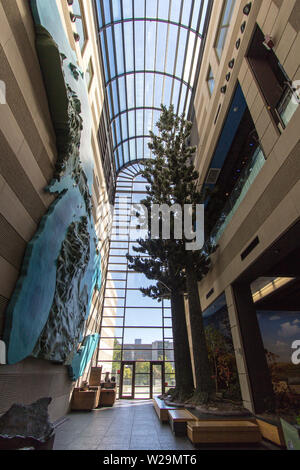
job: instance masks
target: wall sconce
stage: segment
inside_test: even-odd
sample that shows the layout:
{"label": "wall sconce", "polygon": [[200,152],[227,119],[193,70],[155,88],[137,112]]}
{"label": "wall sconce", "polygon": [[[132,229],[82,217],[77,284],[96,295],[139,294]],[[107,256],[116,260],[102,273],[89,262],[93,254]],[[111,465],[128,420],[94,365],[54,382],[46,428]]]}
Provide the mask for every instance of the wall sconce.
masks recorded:
{"label": "wall sconce", "polygon": [[238,50],[240,46],[241,42],[241,39],[239,38],[236,43],[236,49]]}
{"label": "wall sconce", "polygon": [[243,9],[243,13],[248,16],[251,10],[252,3],[250,1]]}
{"label": "wall sconce", "polygon": [[228,64],[229,68],[232,69],[233,69],[235,62],[235,61],[233,58]]}
{"label": "wall sconce", "polygon": [[67,0],[68,5],[71,6],[73,5],[73,0]]}
{"label": "wall sconce", "polygon": [[220,89],[222,90],[220,90],[222,94],[225,94],[227,90],[227,86],[225,85]]}
{"label": "wall sconce", "polygon": [[226,81],[229,82],[231,75],[230,71],[226,76]]}
{"label": "wall sconce", "polygon": [[242,34],[244,33],[246,26],[246,21],[244,21],[241,26],[241,30]]}
{"label": "wall sconce", "polygon": [[273,39],[270,35],[266,35],[264,40],[263,44],[266,48],[267,50],[271,51],[274,47],[275,43],[274,45]]}

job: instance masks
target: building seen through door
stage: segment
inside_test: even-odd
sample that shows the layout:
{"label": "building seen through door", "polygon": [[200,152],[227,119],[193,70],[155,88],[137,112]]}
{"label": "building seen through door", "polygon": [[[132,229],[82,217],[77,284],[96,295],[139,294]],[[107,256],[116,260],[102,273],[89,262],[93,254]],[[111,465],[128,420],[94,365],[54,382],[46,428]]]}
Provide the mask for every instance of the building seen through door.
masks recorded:
{"label": "building seen through door", "polygon": [[113,229],[111,237],[110,253],[101,328],[98,356],[98,365],[102,367],[103,373],[109,372],[116,377],[118,389],[118,396],[122,398],[147,398],[161,394],[164,390],[175,386],[175,375],[172,326],[170,301],[165,299],[160,302],[144,296],[139,289],[152,285],[153,281],[147,279],[145,275],[128,270],[126,253],[135,254],[133,247],[137,245],[136,239],[144,235],[142,231],[134,233],[129,229],[135,226],[135,213],[131,205],[137,204],[145,198],[147,182],[140,175],[142,168],[140,164],[136,163],[123,170],[118,177],[114,210]]}

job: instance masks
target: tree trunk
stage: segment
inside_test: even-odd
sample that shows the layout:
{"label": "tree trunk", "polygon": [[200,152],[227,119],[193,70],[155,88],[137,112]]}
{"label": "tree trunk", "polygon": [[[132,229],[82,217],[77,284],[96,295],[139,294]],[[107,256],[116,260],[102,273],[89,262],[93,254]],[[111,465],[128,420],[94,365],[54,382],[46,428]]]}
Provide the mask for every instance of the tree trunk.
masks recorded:
{"label": "tree trunk", "polygon": [[176,399],[181,401],[186,399],[193,393],[194,387],[193,375],[187,329],[186,322],[184,302],[184,296],[175,290],[171,292],[172,328],[173,332],[174,356],[175,366],[176,390]]}
{"label": "tree trunk", "polygon": [[192,347],[195,373],[196,385],[195,396],[202,403],[208,402],[212,394],[213,388],[212,376],[209,361],[205,334],[198,288],[198,284],[193,265],[190,258],[188,258],[186,268],[186,280],[188,295],[190,322],[192,341]]}

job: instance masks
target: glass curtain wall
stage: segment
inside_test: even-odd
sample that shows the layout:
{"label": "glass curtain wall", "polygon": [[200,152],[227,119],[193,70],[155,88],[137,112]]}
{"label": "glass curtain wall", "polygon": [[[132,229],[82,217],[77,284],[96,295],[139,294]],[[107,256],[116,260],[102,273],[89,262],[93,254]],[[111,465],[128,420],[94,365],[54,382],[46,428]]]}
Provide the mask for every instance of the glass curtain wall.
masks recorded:
{"label": "glass curtain wall", "polygon": [[[138,204],[146,195],[146,181],[140,176],[141,164],[135,164],[120,172],[117,182],[116,195],[108,271],[105,293],[98,358],[98,365],[103,366],[103,372],[110,371],[117,379],[118,387],[122,362],[136,361],[134,392],[135,398],[149,398],[150,376],[150,362],[160,361],[164,362],[166,387],[175,386],[173,340],[170,301],[166,300],[159,302],[143,296],[139,289],[154,284],[146,276],[128,269],[126,253],[135,254],[133,248],[136,244],[136,239],[141,237],[141,231],[137,234],[130,232],[130,227],[135,226],[135,213],[131,208],[131,204]],[[124,373],[123,392],[131,389],[131,377],[130,372],[132,368],[129,364]],[[159,373],[153,370],[153,380],[160,378]]]}
{"label": "glass curtain wall", "polygon": [[161,104],[168,106],[172,103],[177,114],[188,113],[199,60],[204,30],[211,0],[95,0],[98,19],[98,26],[100,49],[113,138],[113,150],[117,171],[131,161],[151,157],[148,147],[149,135],[158,119]]}

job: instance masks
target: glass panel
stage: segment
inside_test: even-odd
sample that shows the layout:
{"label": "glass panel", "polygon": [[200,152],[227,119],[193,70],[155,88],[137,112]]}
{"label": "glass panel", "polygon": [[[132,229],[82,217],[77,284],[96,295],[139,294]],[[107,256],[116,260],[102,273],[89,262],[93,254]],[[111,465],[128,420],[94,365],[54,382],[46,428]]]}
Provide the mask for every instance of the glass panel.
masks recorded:
{"label": "glass panel", "polygon": [[110,7],[110,1],[108,0],[104,0],[103,2],[104,6],[104,10],[105,22],[106,24],[111,22]]}
{"label": "glass panel", "polygon": [[154,70],[155,49],[156,33],[157,23],[155,22],[151,22],[147,21],[146,24],[146,49],[145,53],[146,61],[146,70]]}
{"label": "glass panel", "polygon": [[121,112],[125,110],[126,110],[127,106],[126,96],[125,81],[125,77],[120,77],[118,80],[119,87],[120,103],[120,110]]}
{"label": "glass panel", "polygon": [[241,173],[237,183],[230,195],[224,208],[222,215],[220,219],[217,223],[212,232],[212,236],[215,241],[219,240],[226,227],[241,203],[245,197],[249,189],[256,177],[259,173],[264,165],[266,160],[263,152],[261,148],[257,147],[249,161],[247,165],[245,165]]}
{"label": "glass panel", "polygon": [[[124,71],[124,60],[123,45],[122,28],[122,24],[118,24],[114,26],[114,30],[116,47],[117,64],[118,74],[122,74]],[[113,2],[115,4],[119,2]]]}
{"label": "glass panel", "polygon": [[131,364],[125,364],[123,370],[123,381],[122,396],[126,397],[127,396],[129,397],[133,395],[133,365]]}
{"label": "glass panel", "polygon": [[[123,327],[123,317],[103,317],[102,320],[102,328],[108,328]],[[113,336],[115,334],[112,332],[111,336]],[[102,335],[102,331],[101,329],[101,333]]]}
{"label": "glass panel", "polygon": [[176,385],[175,378],[175,374],[165,374],[165,386],[169,388],[177,386]]}
{"label": "glass panel", "polygon": [[133,309],[131,308],[127,308],[126,311],[125,326],[153,326],[162,327],[162,313],[161,309],[155,309],[137,308]]}
{"label": "glass panel", "polygon": [[164,72],[165,58],[165,54],[162,52],[166,50],[167,31],[168,27],[167,24],[163,23],[159,23],[158,25],[157,44],[156,67],[156,71],[159,71]]}
{"label": "glass panel", "polygon": [[140,349],[136,350],[132,349],[129,349],[129,346],[125,344],[124,346],[123,353],[123,360],[132,361],[152,361],[152,357],[153,351],[150,349]]}
{"label": "glass panel", "polygon": [[197,25],[200,12],[200,11],[202,0],[195,0],[194,3],[193,13],[191,27],[195,30],[197,29]]}
{"label": "glass panel", "polygon": [[111,78],[115,76],[116,73],[115,68],[115,62],[113,45],[112,32],[112,28],[110,27],[106,29],[107,43],[109,59],[109,63],[110,69]]}
{"label": "glass panel", "polygon": [[136,374],[140,373],[145,374],[145,373],[150,374],[150,362],[137,362],[136,365]]}
{"label": "glass panel", "polygon": [[130,328],[126,327],[128,328],[124,328],[124,342],[127,346],[127,348],[136,346],[137,345],[144,348],[146,347],[151,350],[159,347],[158,342],[162,342],[162,329],[158,328]]}
{"label": "glass panel", "polygon": [[132,71],[134,70],[134,66],[133,41],[133,23],[131,22],[125,22],[123,26],[124,28],[124,37],[126,38],[125,57],[126,67],[126,71]]}
{"label": "glass panel", "polygon": [[194,1],[192,0],[184,0],[181,23],[187,26],[189,25],[190,20],[190,16],[192,8],[192,3],[194,3]]}
{"label": "glass panel", "polygon": [[123,0],[123,12],[124,18],[131,18],[133,17],[132,6],[132,0]]}
{"label": "glass panel", "polygon": [[158,18],[164,19],[168,19],[169,13],[169,0],[159,0]]}
{"label": "glass panel", "polygon": [[135,398],[140,399],[149,399],[150,397],[150,387],[144,386],[140,387],[136,386],[138,387],[135,387]]}
{"label": "glass panel", "polygon": [[173,74],[174,70],[174,65],[176,52],[176,48],[175,46],[177,43],[177,39],[179,28],[173,25],[169,26],[168,47],[167,55],[166,68],[166,72],[170,74]]}
{"label": "glass panel", "polygon": [[146,2],[146,17],[149,18],[156,18],[157,16],[157,0],[151,0],[150,2]]}
{"label": "glass panel", "polygon": [[140,306],[147,307],[159,307],[161,304],[157,301],[148,297],[144,296],[143,295],[139,290],[128,290],[126,300],[128,308],[129,307],[142,307]]}
{"label": "glass panel", "polygon": [[101,336],[103,340],[107,338],[111,338],[112,336],[119,339],[122,338],[123,332],[123,328],[117,328],[114,326],[113,325],[109,327],[104,327],[104,325],[102,325]]}
{"label": "glass panel", "polygon": [[182,0],[171,0],[171,9],[170,20],[175,22],[178,23],[179,21],[180,16],[181,4]]}
{"label": "glass panel", "polygon": [[150,374],[146,374],[138,373],[135,378],[135,385],[138,386],[150,386]]}
{"label": "glass panel", "polygon": [[144,105],[144,74],[142,73],[140,73],[136,75],[136,106],[139,107],[143,107]]}
{"label": "glass panel", "polygon": [[121,353],[121,349],[110,350],[101,348],[99,352],[99,356],[98,359],[101,363],[103,361],[110,362],[117,360],[115,361],[120,361]]}
{"label": "glass panel", "polygon": [[113,9],[113,15],[114,21],[116,21],[121,19],[121,2],[117,1],[113,1],[112,3]]}
{"label": "glass panel", "polygon": [[141,21],[137,21],[134,25],[135,29],[135,68],[137,71],[140,70],[144,70],[144,29],[145,23]]}

